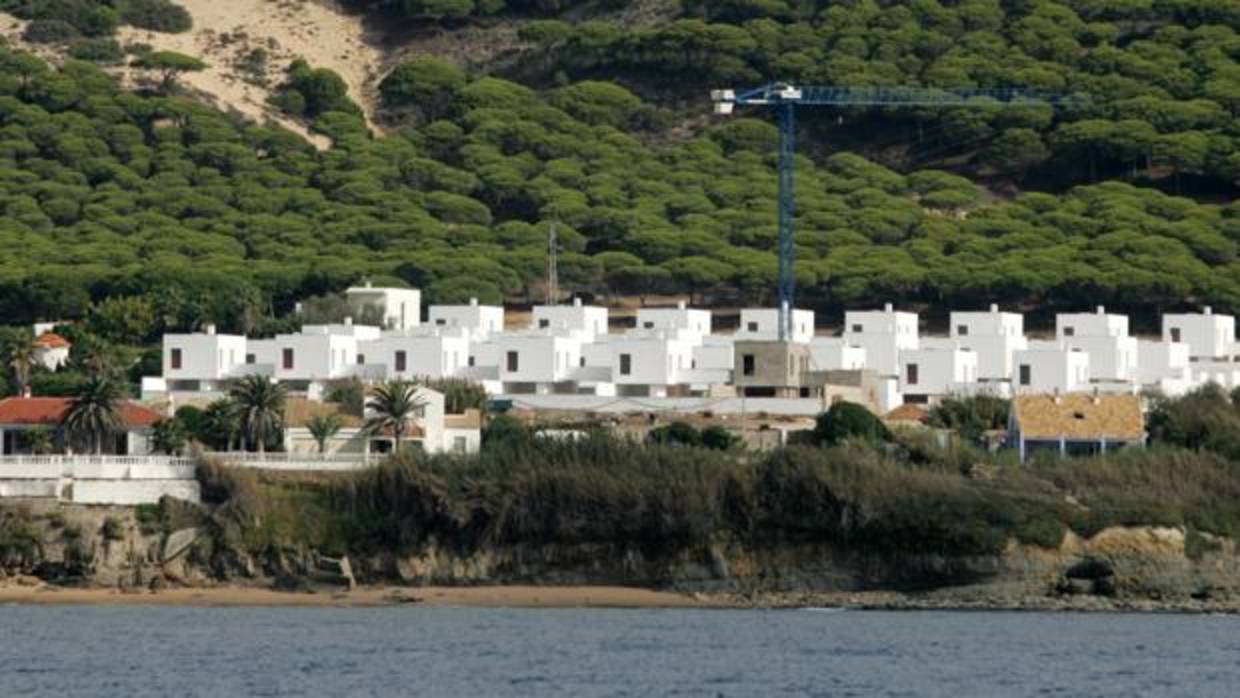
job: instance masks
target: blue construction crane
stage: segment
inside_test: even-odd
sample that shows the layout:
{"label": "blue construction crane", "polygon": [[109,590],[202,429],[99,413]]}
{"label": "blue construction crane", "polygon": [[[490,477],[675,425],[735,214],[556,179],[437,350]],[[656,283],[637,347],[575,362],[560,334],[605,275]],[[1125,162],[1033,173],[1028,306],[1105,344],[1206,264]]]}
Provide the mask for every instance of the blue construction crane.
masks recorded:
{"label": "blue construction crane", "polygon": [[903,87],[796,86],[782,83],[775,83],[744,91],[727,89],[713,90],[711,94],[716,114],[731,114],[736,106],[762,106],[777,110],[779,125],[778,175],[778,259],[779,341],[786,341],[791,327],[791,311],[795,293],[794,260],[795,184],[794,180],[795,110],[798,106],[865,107],[943,107],[1046,106],[1068,101],[1063,95],[1017,88],[980,88],[946,89]]}

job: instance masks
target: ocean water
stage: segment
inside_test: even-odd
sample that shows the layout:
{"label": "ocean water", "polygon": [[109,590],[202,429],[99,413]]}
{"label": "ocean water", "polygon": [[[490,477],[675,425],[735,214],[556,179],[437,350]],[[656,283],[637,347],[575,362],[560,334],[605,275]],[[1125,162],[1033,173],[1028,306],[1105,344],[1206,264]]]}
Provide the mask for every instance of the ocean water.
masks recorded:
{"label": "ocean water", "polygon": [[1240,618],[1173,615],[1094,615],[958,612],[702,611],[678,610],[516,610],[433,608],[348,609],[227,609],[124,607],[0,607],[0,696],[80,696],[129,698],[147,696],[706,696],[1192,696],[1240,696]]}

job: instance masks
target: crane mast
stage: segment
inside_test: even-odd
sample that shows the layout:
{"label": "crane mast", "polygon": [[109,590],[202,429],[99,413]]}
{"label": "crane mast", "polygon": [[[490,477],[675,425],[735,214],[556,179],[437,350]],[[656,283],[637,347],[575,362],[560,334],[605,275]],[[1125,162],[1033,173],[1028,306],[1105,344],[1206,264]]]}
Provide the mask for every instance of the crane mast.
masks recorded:
{"label": "crane mast", "polygon": [[1018,88],[976,88],[946,89],[902,87],[798,86],[782,83],[774,83],[747,90],[720,89],[710,92],[717,114],[732,114],[736,106],[754,106],[771,108],[777,112],[779,126],[778,177],[778,323],[779,341],[787,342],[791,329],[791,316],[795,295],[795,150],[796,108],[813,106],[842,107],[1023,107],[1055,105],[1070,100],[1063,95]]}

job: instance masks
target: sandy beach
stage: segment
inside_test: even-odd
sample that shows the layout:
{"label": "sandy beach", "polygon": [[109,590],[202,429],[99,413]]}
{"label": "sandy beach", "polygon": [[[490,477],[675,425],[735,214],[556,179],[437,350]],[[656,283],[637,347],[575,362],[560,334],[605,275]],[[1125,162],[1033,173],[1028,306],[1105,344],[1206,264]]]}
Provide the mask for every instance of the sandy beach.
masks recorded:
{"label": "sandy beach", "polygon": [[31,586],[0,586],[0,604],[39,605],[147,605],[218,607],[285,606],[292,607],[373,607],[411,605],[441,607],[576,608],[697,608],[720,607],[718,600],[706,600],[683,594],[624,587],[544,587],[522,586],[472,587],[367,587],[348,592],[285,592],[266,589],[237,587],[193,588],[171,588],[154,593],[147,591],[124,592],[114,589],[58,587],[49,585]]}

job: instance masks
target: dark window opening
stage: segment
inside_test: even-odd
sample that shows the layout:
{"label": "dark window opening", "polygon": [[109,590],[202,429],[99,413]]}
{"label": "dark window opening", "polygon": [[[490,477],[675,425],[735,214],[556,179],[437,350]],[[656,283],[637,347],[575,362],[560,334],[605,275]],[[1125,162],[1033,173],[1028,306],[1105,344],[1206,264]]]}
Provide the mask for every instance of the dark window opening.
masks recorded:
{"label": "dark window opening", "polygon": [[404,372],[407,368],[407,353],[403,350],[399,350],[395,352],[395,368],[396,372]]}
{"label": "dark window opening", "polygon": [[745,354],[742,358],[742,371],[744,376],[753,376],[755,372],[755,356],[751,354]]}
{"label": "dark window opening", "polygon": [[175,370],[182,368],[182,351],[178,348],[172,348],[170,355],[170,362],[171,368]]}
{"label": "dark window opening", "polygon": [[245,364],[256,364],[256,355],[252,353],[247,353],[245,356]]}
{"label": "dark window opening", "polygon": [[959,325],[957,328],[957,332],[958,336],[968,336],[969,332],[969,327],[966,325]]}
{"label": "dark window opening", "polygon": [[1064,328],[1064,336],[1070,337],[1075,335],[1074,327],[1068,326]]}
{"label": "dark window opening", "polygon": [[511,372],[515,372],[519,370],[519,359],[518,352],[514,351],[508,351],[506,357],[506,361],[507,371]]}
{"label": "dark window opening", "polygon": [[631,354],[620,354],[619,359],[619,369],[620,375],[626,376],[631,374]]}
{"label": "dark window opening", "polygon": [[911,363],[906,365],[906,383],[909,385],[917,385],[919,382],[919,365]]}
{"label": "dark window opening", "polygon": [[1171,341],[1177,343],[1181,341],[1181,330],[1177,327],[1172,327],[1170,333]]}
{"label": "dark window opening", "polygon": [[863,325],[859,324],[853,324],[852,327],[852,333],[863,333]]}
{"label": "dark window opening", "polygon": [[547,328],[551,325],[549,319],[540,319],[538,323],[539,328]]}
{"label": "dark window opening", "polygon": [[284,348],[282,351],[282,367],[286,370],[290,370],[294,368],[294,350],[291,348]]}
{"label": "dark window opening", "polygon": [[747,327],[748,331],[753,332],[758,331],[758,322],[748,322]]}
{"label": "dark window opening", "polygon": [[1019,383],[1023,386],[1029,386],[1031,383],[1031,365],[1022,364],[1019,368]]}

